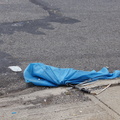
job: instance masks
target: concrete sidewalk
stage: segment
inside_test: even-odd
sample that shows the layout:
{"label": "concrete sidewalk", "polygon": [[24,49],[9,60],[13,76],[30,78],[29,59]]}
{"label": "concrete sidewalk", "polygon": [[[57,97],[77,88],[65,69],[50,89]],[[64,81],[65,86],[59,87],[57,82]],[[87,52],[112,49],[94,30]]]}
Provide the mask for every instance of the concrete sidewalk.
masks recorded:
{"label": "concrete sidewalk", "polygon": [[[119,109],[120,102],[119,100],[120,96],[119,91],[120,93],[120,86],[115,86],[117,87],[111,87],[99,95],[96,96],[88,95],[83,96],[86,98],[82,98],[81,96],[76,97],[78,93],[70,98],[70,94],[71,95],[75,93],[68,93],[66,88],[56,88],[48,89],[40,91],[35,91],[37,92],[16,96],[18,95],[13,95],[1,98],[0,99],[0,120],[49,120],[119,120],[120,118],[120,107]],[[64,101],[64,96],[60,94],[66,93],[64,95],[68,96],[68,97],[71,101],[69,100],[68,102]],[[56,100],[56,96],[61,96],[59,97]],[[80,99],[74,99],[77,98],[78,98],[81,97],[81,101]],[[57,103],[57,100],[61,100],[61,101]],[[73,99],[75,100],[73,102],[72,99]],[[54,105],[53,103],[54,100]]]}
{"label": "concrete sidewalk", "polygon": [[120,100],[119,102],[120,96],[120,86],[113,86],[115,87],[111,87],[107,89],[107,90],[100,94],[96,96],[89,96],[92,100],[93,102],[94,100],[95,104],[99,104],[99,106],[101,106],[103,108],[111,115],[116,119],[114,120],[120,120],[120,106],[119,108],[120,104]]}

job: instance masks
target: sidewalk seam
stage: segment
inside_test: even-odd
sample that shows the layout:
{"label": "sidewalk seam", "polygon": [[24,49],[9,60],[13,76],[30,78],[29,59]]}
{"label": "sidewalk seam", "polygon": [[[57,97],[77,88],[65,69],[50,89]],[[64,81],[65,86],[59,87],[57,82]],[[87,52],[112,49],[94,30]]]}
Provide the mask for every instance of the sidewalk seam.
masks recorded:
{"label": "sidewalk seam", "polygon": [[98,105],[105,110],[106,110],[107,113],[116,120],[120,120],[120,114],[118,113],[106,104],[98,98],[96,97],[98,96],[91,95],[87,95],[94,103]]}
{"label": "sidewalk seam", "polygon": [[120,115],[120,114],[113,109],[101,100],[96,96],[93,96],[97,99],[107,107],[117,114],[119,117]]}

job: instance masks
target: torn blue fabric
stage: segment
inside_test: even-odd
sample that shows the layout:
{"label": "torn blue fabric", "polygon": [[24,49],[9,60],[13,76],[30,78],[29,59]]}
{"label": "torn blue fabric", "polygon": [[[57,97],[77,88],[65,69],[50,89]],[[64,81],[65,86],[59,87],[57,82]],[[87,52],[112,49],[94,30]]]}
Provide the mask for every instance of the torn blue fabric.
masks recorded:
{"label": "torn blue fabric", "polygon": [[85,81],[88,81],[89,79],[89,82],[95,81],[101,79],[111,79],[115,78],[120,77],[120,70],[116,70],[112,73],[109,73],[108,69],[105,67],[103,67],[100,71],[96,72],[95,70],[89,71],[76,70],[71,68],[59,68],[43,64],[44,63],[30,63],[26,69],[25,68],[24,74],[24,78],[26,83],[33,83],[34,85],[41,86],[58,86],[70,84],[79,84]]}

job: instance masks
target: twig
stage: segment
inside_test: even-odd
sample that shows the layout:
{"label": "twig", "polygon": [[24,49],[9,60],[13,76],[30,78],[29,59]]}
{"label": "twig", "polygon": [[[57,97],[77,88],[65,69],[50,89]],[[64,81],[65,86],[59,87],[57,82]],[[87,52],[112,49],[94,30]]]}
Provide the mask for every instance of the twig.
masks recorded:
{"label": "twig", "polygon": [[110,84],[109,84],[99,92],[97,93],[92,93],[95,95],[99,95],[100,94],[112,85]]}

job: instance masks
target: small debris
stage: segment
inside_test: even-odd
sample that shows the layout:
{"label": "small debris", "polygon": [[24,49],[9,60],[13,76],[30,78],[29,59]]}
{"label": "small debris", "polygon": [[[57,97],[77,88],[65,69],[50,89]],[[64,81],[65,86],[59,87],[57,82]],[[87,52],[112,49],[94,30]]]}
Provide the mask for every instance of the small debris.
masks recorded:
{"label": "small debris", "polygon": [[105,88],[100,91],[101,92],[96,93],[96,95],[98,95],[104,91],[112,85],[110,84],[108,84]]}
{"label": "small debris", "polygon": [[10,26],[19,27],[23,26],[23,22],[17,22],[15,23],[14,23]]}
{"label": "small debris", "polygon": [[44,102],[46,102],[46,99],[44,99]]}
{"label": "small debris", "polygon": [[23,70],[18,66],[9,66],[8,69],[9,67],[12,71],[17,72],[21,72]]}
{"label": "small debris", "polygon": [[12,114],[16,114],[16,112],[12,112]]}
{"label": "small debris", "polygon": [[66,88],[68,91],[73,89],[73,87],[68,87]]}
{"label": "small debris", "polygon": [[68,91],[64,93],[67,95],[71,95],[70,91]]}
{"label": "small debris", "polygon": [[77,116],[77,114],[73,114],[70,116]]}

